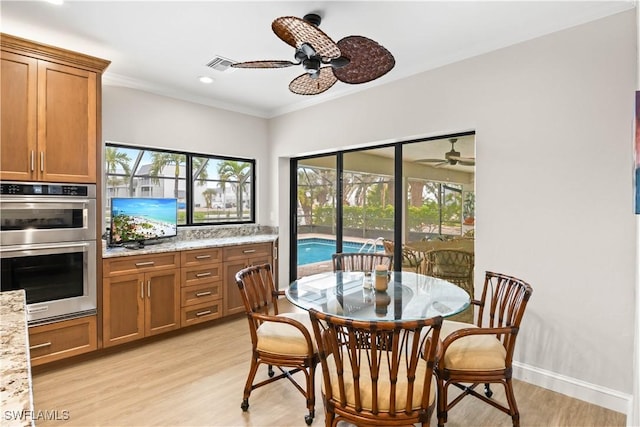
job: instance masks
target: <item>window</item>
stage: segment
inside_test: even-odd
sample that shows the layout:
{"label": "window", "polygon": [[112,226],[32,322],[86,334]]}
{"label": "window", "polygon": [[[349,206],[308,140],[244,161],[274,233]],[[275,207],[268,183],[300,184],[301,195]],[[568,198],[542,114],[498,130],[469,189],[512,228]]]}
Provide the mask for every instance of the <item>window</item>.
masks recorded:
{"label": "window", "polygon": [[105,218],[109,221],[110,199],[114,197],[153,197],[176,198],[178,202],[178,221],[179,225],[247,223],[255,223],[254,193],[255,187],[255,160],[144,148],[107,143],[104,156],[106,179],[106,189]]}

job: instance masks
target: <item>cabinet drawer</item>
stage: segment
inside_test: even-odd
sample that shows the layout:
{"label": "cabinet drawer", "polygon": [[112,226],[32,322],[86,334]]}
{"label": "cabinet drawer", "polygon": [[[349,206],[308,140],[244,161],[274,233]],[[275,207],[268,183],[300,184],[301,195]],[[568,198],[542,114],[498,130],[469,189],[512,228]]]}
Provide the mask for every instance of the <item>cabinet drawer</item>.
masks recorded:
{"label": "cabinet drawer", "polygon": [[218,300],[222,298],[222,291],[221,282],[206,283],[193,286],[183,287],[181,290],[181,305],[184,307],[200,304],[207,303]]}
{"label": "cabinet drawer", "polygon": [[40,326],[36,326],[29,328],[29,340],[31,364],[33,366],[96,350],[97,346],[96,316],[89,316]]}
{"label": "cabinet drawer", "polygon": [[250,258],[255,256],[256,257],[269,257],[272,255],[270,243],[265,243],[261,244],[242,245],[233,247],[226,247],[224,250],[224,256],[223,254],[224,261],[230,261]]}
{"label": "cabinet drawer", "polygon": [[184,327],[202,322],[219,318],[222,316],[222,308],[221,299],[213,302],[200,304],[182,308],[181,313],[182,313],[181,326]]}
{"label": "cabinet drawer", "polygon": [[191,286],[202,283],[222,280],[222,264],[214,264],[204,265],[200,267],[181,268],[181,286]]}
{"label": "cabinet drawer", "polygon": [[131,256],[107,259],[103,260],[103,274],[105,277],[113,275],[128,274],[144,272],[161,268],[175,268],[180,266],[180,257],[176,251],[171,253],[163,253],[151,255],[139,256]]}
{"label": "cabinet drawer", "polygon": [[208,264],[222,261],[222,248],[207,248],[203,249],[184,251],[181,252],[181,266],[184,267],[195,266],[203,264]]}

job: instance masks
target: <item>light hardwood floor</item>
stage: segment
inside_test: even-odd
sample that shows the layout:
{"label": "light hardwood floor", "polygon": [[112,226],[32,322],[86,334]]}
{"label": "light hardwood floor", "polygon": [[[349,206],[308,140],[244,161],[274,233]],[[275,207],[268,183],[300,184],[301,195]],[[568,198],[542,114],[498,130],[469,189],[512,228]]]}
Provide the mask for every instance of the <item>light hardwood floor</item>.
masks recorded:
{"label": "light hardwood floor", "polygon": [[[240,405],[249,364],[250,342],[245,317],[232,319],[154,340],[143,345],[130,345],[71,364],[35,369],[33,375],[35,410],[68,412],[70,418],[65,421],[39,421],[39,426],[304,426],[305,405],[303,396],[285,379],[256,390],[251,394],[249,412],[242,412]],[[514,381],[516,397],[520,408],[522,426],[625,426],[625,415],[522,382]],[[510,418],[501,412],[472,398],[468,397],[449,413],[448,427],[477,426],[511,426]],[[321,376],[318,365],[317,379],[316,417],[312,426],[325,426],[320,387]],[[494,397],[500,399],[504,396],[499,386],[494,386]],[[266,367],[259,371],[260,378],[266,378]],[[432,426],[438,425],[434,415]]]}

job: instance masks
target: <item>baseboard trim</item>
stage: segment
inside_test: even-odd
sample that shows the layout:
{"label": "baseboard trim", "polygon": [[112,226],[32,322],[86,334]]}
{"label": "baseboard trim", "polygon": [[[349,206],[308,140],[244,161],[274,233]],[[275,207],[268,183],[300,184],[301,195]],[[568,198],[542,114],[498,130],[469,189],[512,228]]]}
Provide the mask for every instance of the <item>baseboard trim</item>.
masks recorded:
{"label": "baseboard trim", "polygon": [[627,420],[631,412],[632,396],[618,391],[599,386],[580,380],[528,365],[513,361],[513,378],[538,386],[578,399],[627,415]]}

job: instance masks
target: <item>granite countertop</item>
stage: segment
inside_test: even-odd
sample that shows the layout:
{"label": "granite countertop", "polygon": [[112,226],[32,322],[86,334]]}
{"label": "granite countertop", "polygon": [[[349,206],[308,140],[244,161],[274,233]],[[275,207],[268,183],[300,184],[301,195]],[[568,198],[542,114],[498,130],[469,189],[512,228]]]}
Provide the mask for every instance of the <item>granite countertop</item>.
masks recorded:
{"label": "granite countertop", "polygon": [[1,343],[0,358],[1,369],[0,380],[0,408],[2,408],[2,425],[19,426],[34,426],[34,417],[31,375],[29,357],[28,330],[25,306],[25,294],[24,290],[0,292],[0,339]]}
{"label": "granite countertop", "polygon": [[120,247],[113,247],[109,248],[103,245],[103,258],[107,258],[139,255],[168,252],[215,247],[235,246],[236,245],[258,243],[270,243],[275,241],[279,238],[277,234],[255,234],[253,235],[231,236],[226,237],[204,238],[181,239],[179,240],[170,239],[165,243],[147,245],[139,249],[131,249]]}

